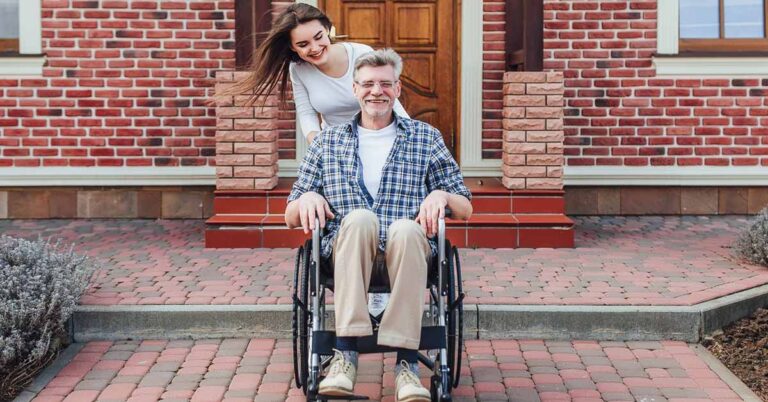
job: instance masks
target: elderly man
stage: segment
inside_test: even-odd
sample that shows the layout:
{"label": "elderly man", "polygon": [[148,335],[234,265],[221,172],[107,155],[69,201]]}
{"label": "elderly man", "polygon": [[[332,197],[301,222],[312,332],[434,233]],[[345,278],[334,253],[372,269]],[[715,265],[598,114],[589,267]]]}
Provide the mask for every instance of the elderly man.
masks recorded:
{"label": "elderly man", "polygon": [[323,130],[310,146],[288,200],[285,216],[288,227],[302,227],[306,233],[314,228],[315,216],[326,230],[322,245],[322,255],[334,260],[336,346],[337,350],[326,377],[319,385],[319,393],[325,395],[351,395],[354,387],[358,357],[356,338],[373,334],[366,303],[367,291],[377,253],[384,253],[392,294],[379,328],[377,343],[398,348],[396,370],[396,400],[401,401],[430,401],[430,393],[419,382],[417,353],[420,340],[423,299],[429,260],[436,251],[435,237],[439,220],[450,207],[454,218],[468,219],[472,212],[470,197],[457,164],[446,147],[438,130],[425,123],[393,114],[393,106],[401,91],[400,76],[402,61],[394,50],[386,49],[364,54],[355,62],[353,90],[362,110],[352,121]]}

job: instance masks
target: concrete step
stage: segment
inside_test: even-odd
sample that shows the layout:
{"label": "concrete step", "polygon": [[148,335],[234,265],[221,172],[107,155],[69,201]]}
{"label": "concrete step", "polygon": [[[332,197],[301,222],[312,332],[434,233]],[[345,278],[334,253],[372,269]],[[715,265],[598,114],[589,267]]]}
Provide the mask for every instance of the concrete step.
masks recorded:
{"label": "concrete step", "polygon": [[[702,336],[750,314],[758,308],[768,305],[768,284],[692,306],[604,306],[582,305],[559,306],[535,305],[486,305],[466,304],[464,310],[465,339],[493,339],[526,338],[567,340],[574,339],[616,340],[620,341],[665,339],[698,342]],[[222,337],[262,337],[289,338],[291,334],[291,305],[158,305],[78,306],[70,325],[73,338],[77,341],[132,339],[176,339]],[[327,311],[334,311],[332,304]],[[333,314],[328,316],[332,323]]]}

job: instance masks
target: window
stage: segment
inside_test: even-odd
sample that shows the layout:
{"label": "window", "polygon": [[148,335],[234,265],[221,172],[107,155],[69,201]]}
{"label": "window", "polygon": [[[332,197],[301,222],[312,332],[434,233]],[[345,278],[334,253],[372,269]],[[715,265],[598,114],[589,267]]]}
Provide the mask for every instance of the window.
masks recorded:
{"label": "window", "polygon": [[751,76],[768,74],[768,39],[766,15],[768,15],[768,0],[659,0],[657,4],[657,55],[652,59],[658,76],[695,76],[708,75]]}
{"label": "window", "polygon": [[19,5],[17,0],[0,0],[0,55],[18,54],[19,50]]}
{"label": "window", "polygon": [[0,75],[29,76],[37,76],[42,75],[42,68],[46,59],[42,53],[41,26],[41,0],[0,0]]}
{"label": "window", "polygon": [[763,52],[768,53],[768,0],[679,0],[679,53],[750,53]]}

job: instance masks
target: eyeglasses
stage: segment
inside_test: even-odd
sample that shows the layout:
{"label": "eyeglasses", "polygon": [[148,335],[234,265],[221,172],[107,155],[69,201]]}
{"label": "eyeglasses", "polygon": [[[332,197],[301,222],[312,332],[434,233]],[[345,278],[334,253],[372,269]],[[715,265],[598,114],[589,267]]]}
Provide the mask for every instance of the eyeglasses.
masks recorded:
{"label": "eyeglasses", "polygon": [[373,89],[377,85],[383,90],[389,89],[393,88],[397,81],[362,81],[364,82],[354,81],[364,89]]}

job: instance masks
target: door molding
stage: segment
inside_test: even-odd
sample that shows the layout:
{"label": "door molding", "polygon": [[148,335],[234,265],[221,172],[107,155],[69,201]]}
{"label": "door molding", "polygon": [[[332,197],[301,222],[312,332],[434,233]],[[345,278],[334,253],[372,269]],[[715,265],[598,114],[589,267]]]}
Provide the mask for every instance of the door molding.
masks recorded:
{"label": "door molding", "polygon": [[[458,90],[459,100],[459,129],[454,141],[458,141],[458,153],[460,157],[460,164],[463,174],[468,177],[487,176],[501,176],[501,159],[482,159],[482,114],[483,30],[483,13],[481,0],[461,0],[460,19],[455,25],[460,43],[458,54],[461,59]],[[297,121],[296,138],[296,159],[279,159],[279,177],[296,177],[298,166],[306,151],[306,142]],[[296,0],[315,6],[319,5],[317,0]]]}

